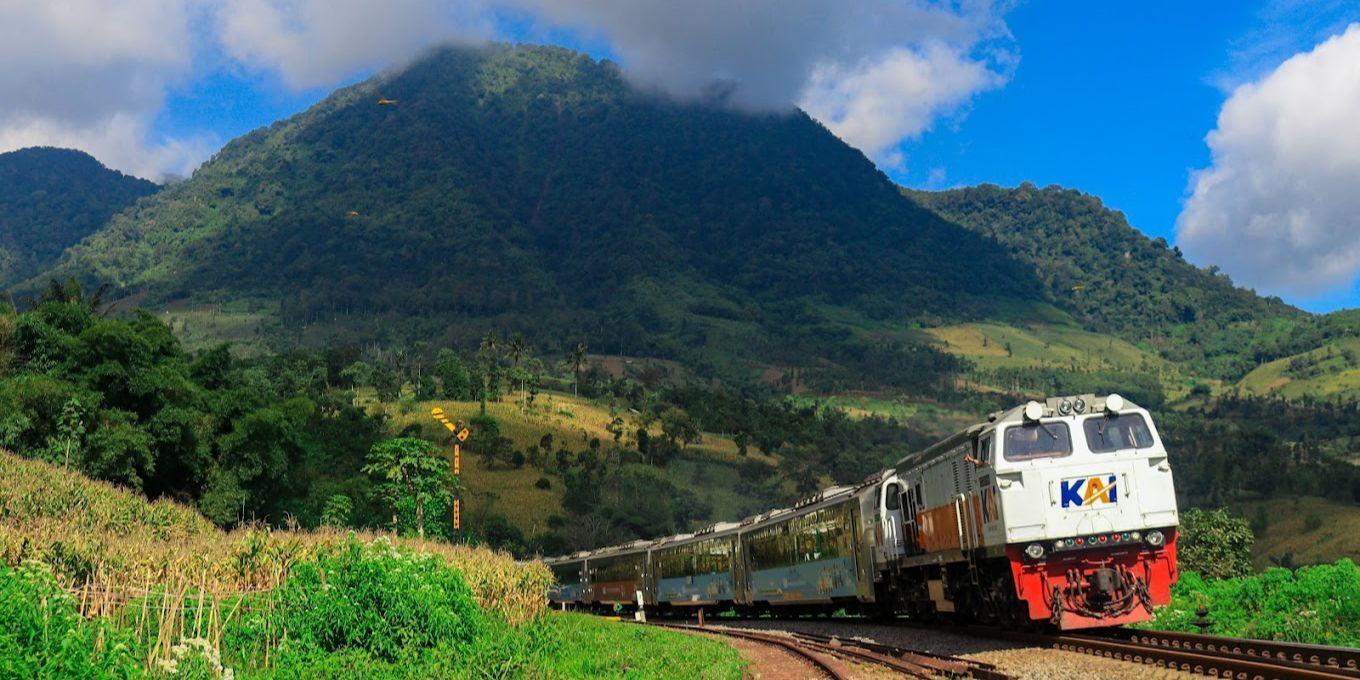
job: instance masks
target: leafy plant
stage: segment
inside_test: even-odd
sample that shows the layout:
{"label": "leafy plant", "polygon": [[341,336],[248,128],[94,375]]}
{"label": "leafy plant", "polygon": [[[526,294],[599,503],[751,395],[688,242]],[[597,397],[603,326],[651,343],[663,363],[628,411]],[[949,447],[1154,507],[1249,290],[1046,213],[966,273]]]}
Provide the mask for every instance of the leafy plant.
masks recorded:
{"label": "leafy plant", "polygon": [[1182,512],[1177,549],[1181,568],[1186,571],[1195,572],[1206,578],[1221,579],[1246,576],[1252,573],[1251,559],[1254,536],[1247,522],[1223,510],[1206,510],[1195,508]]}
{"label": "leafy plant", "polygon": [[385,440],[373,446],[362,472],[379,477],[382,481],[377,488],[377,492],[391,508],[393,528],[400,529],[399,508],[403,502],[409,502],[414,508],[415,532],[424,539],[426,527],[426,510],[430,505],[447,503],[457,486],[449,462],[432,443],[422,439],[406,437]]}

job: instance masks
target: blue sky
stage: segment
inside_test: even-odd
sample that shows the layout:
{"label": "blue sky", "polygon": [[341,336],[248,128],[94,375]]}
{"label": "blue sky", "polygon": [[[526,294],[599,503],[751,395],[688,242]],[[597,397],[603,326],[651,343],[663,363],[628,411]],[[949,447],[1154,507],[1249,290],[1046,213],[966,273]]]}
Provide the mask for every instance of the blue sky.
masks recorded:
{"label": "blue sky", "polygon": [[145,176],[183,175],[233,137],[305,109],[336,88],[402,62],[432,43],[494,39],[561,44],[619,61],[634,81],[686,98],[719,76],[739,83],[734,104],[752,110],[800,105],[906,186],[935,189],[980,183],[1062,185],[1099,196],[1144,232],[1176,243],[1199,265],[1217,264],[1237,281],[1316,311],[1360,305],[1360,192],[1345,190],[1360,181],[1360,142],[1348,145],[1360,108],[1360,25],[1360,4],[1352,2],[1047,2],[930,4],[924,0],[530,0],[394,0],[383,5],[356,0],[84,0],[87,13],[57,13],[43,0],[15,0],[0,9],[0,57],[13,67],[0,76],[0,150],[38,143],[82,147],[111,166]]}

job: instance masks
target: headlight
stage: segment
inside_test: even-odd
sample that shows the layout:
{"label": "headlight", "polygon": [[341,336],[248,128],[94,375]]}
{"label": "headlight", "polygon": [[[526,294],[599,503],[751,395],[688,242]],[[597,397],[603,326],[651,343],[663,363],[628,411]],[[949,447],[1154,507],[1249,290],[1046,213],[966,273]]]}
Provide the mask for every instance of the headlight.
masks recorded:
{"label": "headlight", "polygon": [[1137,531],[1133,531],[1130,535],[1131,540],[1137,541],[1142,539],[1141,533]]}
{"label": "headlight", "polygon": [[1073,407],[1073,403],[1069,400],[1065,399],[1060,403],[1058,411],[1060,415],[1066,416],[1072,413]]}
{"label": "headlight", "polygon": [[1045,553],[1044,547],[1037,542],[1026,547],[1025,552],[1026,556],[1032,559],[1037,560],[1043,557]]}
{"label": "headlight", "polygon": [[1146,538],[1147,542],[1154,547],[1159,547],[1163,545],[1165,541],[1165,535],[1159,530],[1153,530],[1147,533]]}
{"label": "headlight", "polygon": [[1077,397],[1073,403],[1073,408],[1076,413],[1080,414],[1085,412],[1087,405],[1084,399]]}

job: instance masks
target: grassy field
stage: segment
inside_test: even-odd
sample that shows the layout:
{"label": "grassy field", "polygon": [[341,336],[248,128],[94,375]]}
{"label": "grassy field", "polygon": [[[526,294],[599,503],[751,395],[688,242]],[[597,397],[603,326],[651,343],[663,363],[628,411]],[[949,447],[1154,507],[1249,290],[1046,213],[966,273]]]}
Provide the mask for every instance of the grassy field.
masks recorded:
{"label": "grassy field", "polygon": [[1294,565],[1324,564],[1343,558],[1360,559],[1360,507],[1335,503],[1321,498],[1303,497],[1243,503],[1232,507],[1234,513],[1258,524],[1262,515],[1266,520],[1264,531],[1257,531],[1253,555],[1253,565],[1258,571],[1276,565],[1276,561],[1291,553]]}
{"label": "grassy field", "polygon": [[491,551],[356,532],[299,532],[250,528],[224,533],[188,507],[169,502],[148,502],[136,494],[48,465],[0,452],[0,625],[0,676],[34,678],[99,677],[144,678],[439,678],[492,677],[742,678],[744,664],[734,649],[717,642],[592,618],[548,612],[545,595],[552,576],[539,562],[521,564]]}
{"label": "grassy field", "polygon": [[981,369],[1044,367],[1067,368],[1082,370],[1114,368],[1160,371],[1171,371],[1171,365],[1155,355],[1113,336],[1092,333],[1067,324],[1032,323],[1024,325],[1010,325],[992,322],[979,322],[928,329],[944,351],[969,358]]}
{"label": "grassy field", "polygon": [[224,342],[232,343],[237,353],[246,356],[252,356],[268,352],[263,338],[265,331],[270,325],[277,324],[277,315],[267,310],[253,311],[239,307],[225,307],[221,305],[203,305],[199,306],[181,305],[159,312],[158,317],[171,328],[187,350],[191,352],[207,349]]}
{"label": "grassy field", "polygon": [[1238,385],[1246,394],[1275,395],[1291,399],[1297,399],[1306,396],[1325,398],[1336,396],[1354,396],[1360,393],[1360,338],[1340,338],[1313,350],[1263,364],[1249,373],[1239,381]]}
{"label": "grassy field", "polygon": [[[501,402],[488,402],[486,413],[496,419],[501,432],[519,450],[536,446],[546,433],[553,437],[555,446],[562,443],[577,451],[586,449],[592,437],[611,444],[614,437],[606,428],[616,415],[606,407],[580,397],[552,392],[540,392],[533,409],[526,406],[520,393],[506,395]],[[513,525],[532,536],[544,530],[549,516],[562,513],[561,503],[563,491],[556,478],[549,479],[550,489],[539,489],[536,484],[545,473],[529,465],[515,469],[498,462],[488,466],[475,456],[464,455],[462,480],[468,491],[465,508],[471,517],[493,513],[503,514]],[[681,488],[692,490],[713,506],[716,518],[735,519],[744,507],[743,497],[734,489],[737,477],[735,466],[750,459],[775,466],[778,460],[752,448],[743,459],[730,437],[705,432],[701,442],[688,446],[684,455],[665,469],[654,470]],[[371,409],[386,409],[398,430],[413,424],[421,427],[421,435],[436,441],[448,440],[448,432],[429,415],[432,408],[441,407],[448,418],[467,422],[480,413],[480,402],[433,401],[383,405],[377,402],[370,391],[360,391],[360,401]],[[622,414],[629,430],[638,427],[630,414]],[[625,433],[623,443],[634,447],[633,435]],[[652,426],[652,433],[660,434],[659,426]]]}

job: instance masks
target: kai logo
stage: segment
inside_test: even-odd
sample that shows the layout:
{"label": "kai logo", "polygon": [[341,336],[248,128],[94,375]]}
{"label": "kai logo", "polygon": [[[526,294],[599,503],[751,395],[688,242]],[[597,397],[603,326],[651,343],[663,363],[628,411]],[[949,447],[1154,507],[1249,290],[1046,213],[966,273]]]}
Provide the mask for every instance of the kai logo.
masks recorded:
{"label": "kai logo", "polygon": [[1111,474],[1062,480],[1060,487],[1062,508],[1076,507],[1083,508],[1089,508],[1102,504],[1114,505],[1118,502],[1117,493],[1116,476]]}

